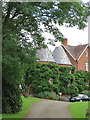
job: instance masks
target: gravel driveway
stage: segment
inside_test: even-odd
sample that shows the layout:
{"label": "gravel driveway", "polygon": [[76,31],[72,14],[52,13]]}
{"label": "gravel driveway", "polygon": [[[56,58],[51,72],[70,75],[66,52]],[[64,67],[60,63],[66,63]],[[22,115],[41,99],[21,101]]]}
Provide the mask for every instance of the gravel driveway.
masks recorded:
{"label": "gravel driveway", "polygon": [[42,101],[35,103],[32,104],[31,109],[28,114],[25,118],[71,118],[69,104],[71,103],[69,102],[65,102],[50,100],[42,100]]}

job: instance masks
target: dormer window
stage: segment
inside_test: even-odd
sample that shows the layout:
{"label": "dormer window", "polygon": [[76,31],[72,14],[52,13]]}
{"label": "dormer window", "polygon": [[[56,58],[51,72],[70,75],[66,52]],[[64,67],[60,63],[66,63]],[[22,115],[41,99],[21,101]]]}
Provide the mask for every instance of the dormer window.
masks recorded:
{"label": "dormer window", "polygon": [[86,51],[86,57],[88,57],[88,51]]}

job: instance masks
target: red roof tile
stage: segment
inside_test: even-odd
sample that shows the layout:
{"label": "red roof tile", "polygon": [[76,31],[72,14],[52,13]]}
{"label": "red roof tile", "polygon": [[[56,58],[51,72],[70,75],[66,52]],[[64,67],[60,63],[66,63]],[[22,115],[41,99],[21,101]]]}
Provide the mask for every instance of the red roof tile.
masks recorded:
{"label": "red roof tile", "polygon": [[64,46],[71,54],[75,59],[78,59],[81,54],[84,50],[88,44],[83,44],[85,45],[81,45],[75,46],[68,45],[66,46],[68,47]]}

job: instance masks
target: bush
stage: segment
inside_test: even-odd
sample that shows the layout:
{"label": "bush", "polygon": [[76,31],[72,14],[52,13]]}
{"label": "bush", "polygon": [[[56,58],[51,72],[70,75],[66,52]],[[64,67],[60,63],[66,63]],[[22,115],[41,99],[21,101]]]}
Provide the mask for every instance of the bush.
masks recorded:
{"label": "bush", "polygon": [[58,100],[61,101],[67,101],[63,98],[61,97],[60,96]]}
{"label": "bush", "polygon": [[12,83],[8,83],[8,84],[3,81],[3,85],[5,85],[5,87],[3,91],[2,92],[2,102],[3,100],[2,105],[2,113],[10,114],[11,113],[16,113],[20,111],[21,110],[22,102],[20,94],[21,92],[20,91],[18,82],[16,81]]}
{"label": "bush", "polygon": [[82,94],[88,95],[90,98],[90,91],[83,91]]}
{"label": "bush", "polygon": [[44,91],[46,92],[41,92],[37,94],[34,94],[35,97],[46,99],[59,100],[63,100],[65,99],[61,98],[57,95],[55,94],[57,93],[51,93],[53,92]]}

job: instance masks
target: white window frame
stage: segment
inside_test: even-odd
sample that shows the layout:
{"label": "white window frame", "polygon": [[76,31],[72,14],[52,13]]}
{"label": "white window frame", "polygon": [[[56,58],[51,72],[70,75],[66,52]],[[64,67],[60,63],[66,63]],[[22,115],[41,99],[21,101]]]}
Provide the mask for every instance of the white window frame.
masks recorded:
{"label": "white window frame", "polygon": [[86,57],[88,57],[88,51],[86,51]]}
{"label": "white window frame", "polygon": [[85,64],[85,70],[88,71],[89,71],[89,66],[87,65],[89,65],[87,61]]}

